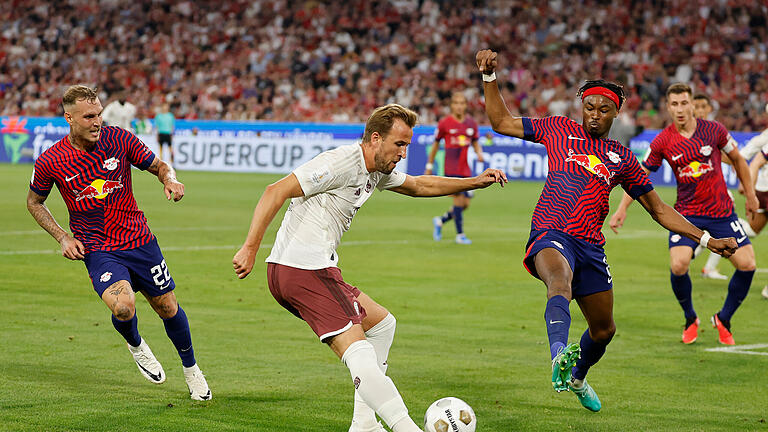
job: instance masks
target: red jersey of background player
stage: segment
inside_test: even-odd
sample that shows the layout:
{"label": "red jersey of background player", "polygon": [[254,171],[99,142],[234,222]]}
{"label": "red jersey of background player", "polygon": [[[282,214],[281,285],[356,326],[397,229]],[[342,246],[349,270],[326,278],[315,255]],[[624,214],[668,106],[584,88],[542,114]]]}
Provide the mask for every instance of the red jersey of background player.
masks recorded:
{"label": "red jersey of background player", "polygon": [[40,155],[34,165],[30,189],[41,196],[48,196],[54,183],[59,190],[69,210],[71,230],[75,238],[84,244],[86,252],[124,250],[136,248],[154,239],[143,213],[138,207],[132,193],[131,164],[143,170],[148,168],[156,156],[133,134],[121,128],[104,126],[94,149],[88,152],[75,149],[66,136]]}
{"label": "red jersey of background player", "polygon": [[532,217],[532,230],[558,230],[591,243],[603,245],[605,240],[601,230],[609,209],[610,191],[619,184],[634,199],[652,190],[653,186],[634,155],[630,150],[614,140],[594,138],[586,132],[582,125],[565,117],[554,116],[539,119],[523,118],[524,139],[545,145],[548,159],[548,172],[547,179]]}
{"label": "red jersey of background player", "polygon": [[465,177],[473,176],[467,160],[468,150],[473,141],[478,140],[478,130],[476,122],[466,115],[464,121],[460,122],[450,114],[438,122],[436,140],[444,139],[445,145],[445,152],[444,173],[446,176]]}
{"label": "red jersey of background player", "polygon": [[679,133],[674,125],[670,125],[661,131],[652,142],[643,162],[643,167],[655,172],[661,166],[662,160],[666,159],[671,166],[677,182],[677,200],[674,207],[681,215],[692,216],[703,216],[719,218],[730,216],[734,211],[733,202],[728,194],[721,167],[721,150],[732,139],[724,126],[716,121],[697,119],[694,134],[689,138],[685,138]]}

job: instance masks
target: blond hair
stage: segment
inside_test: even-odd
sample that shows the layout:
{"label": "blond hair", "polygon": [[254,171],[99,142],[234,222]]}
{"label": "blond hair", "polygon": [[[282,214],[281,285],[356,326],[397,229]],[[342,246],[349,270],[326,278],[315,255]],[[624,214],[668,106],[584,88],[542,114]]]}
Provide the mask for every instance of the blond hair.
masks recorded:
{"label": "blond hair", "polygon": [[398,104],[389,104],[375,109],[366,121],[366,125],[363,137],[363,142],[370,142],[372,134],[376,132],[384,138],[390,131],[396,119],[402,119],[411,129],[415,126],[418,120],[418,114],[411,110]]}
{"label": "blond hair", "polygon": [[78,100],[85,100],[93,104],[97,98],[98,99],[97,89],[89,87],[85,85],[78,84],[68,87],[64,94],[62,100],[62,104],[65,111],[67,111],[73,107]]}

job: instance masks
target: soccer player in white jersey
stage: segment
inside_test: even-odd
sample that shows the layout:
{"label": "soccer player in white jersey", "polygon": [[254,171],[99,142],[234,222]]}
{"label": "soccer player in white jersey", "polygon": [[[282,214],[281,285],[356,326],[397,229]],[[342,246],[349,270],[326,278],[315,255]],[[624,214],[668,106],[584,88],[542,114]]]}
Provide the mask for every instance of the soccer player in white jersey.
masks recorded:
{"label": "soccer player in white jersey", "polygon": [[268,284],[272,294],[282,306],[307,323],[322,341],[329,346],[349,369],[355,389],[353,417],[349,432],[384,432],[383,427],[376,420],[376,413],[395,432],[416,432],[421,430],[408,415],[407,409],[394,384],[386,375],[388,353],[393,340],[396,322],[394,316],[364,293],[342,280],[336,249],[344,232],[348,230],[355,213],[371,196],[375,188],[386,189],[410,196],[443,196],[486,187],[496,182],[502,185],[508,180],[501,170],[488,169],[478,176],[469,178],[451,178],[426,175],[413,177],[394,170],[397,163],[406,157],[406,150],[412,138],[418,114],[397,104],[390,104],[376,109],[367,120],[362,143],[340,147],[320,154],[277,182],[268,186],[257,204],[245,243],[233,258],[233,266],[239,278],[245,278],[253,268],[257,251],[268,226],[286,200],[292,198],[276,237],[271,253],[266,260]]}

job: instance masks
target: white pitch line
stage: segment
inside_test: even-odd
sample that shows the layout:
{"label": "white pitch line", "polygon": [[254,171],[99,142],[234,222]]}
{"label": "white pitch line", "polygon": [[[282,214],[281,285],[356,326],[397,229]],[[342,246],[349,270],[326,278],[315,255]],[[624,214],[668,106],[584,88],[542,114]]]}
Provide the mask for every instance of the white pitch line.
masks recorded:
{"label": "white pitch line", "polygon": [[720,352],[741,354],[756,355],[761,355],[768,356],[768,352],[752,351],[750,350],[768,348],[768,344],[753,344],[749,345],[739,345],[727,347],[723,347],[711,348],[705,349],[705,351],[712,352]]}
{"label": "white pitch line", "polygon": [[[242,245],[203,245],[201,246],[161,246],[161,251],[192,251],[215,250],[230,250],[237,251]],[[378,241],[364,241],[352,241],[342,242],[340,246],[355,246],[378,245],[385,245],[402,244],[417,243],[412,241],[404,240]],[[61,251],[56,249],[46,249],[44,250],[34,250],[0,251],[0,255],[34,255],[57,254],[61,254]],[[262,244],[259,248],[271,248],[273,244]],[[428,241],[422,242],[427,243]]]}

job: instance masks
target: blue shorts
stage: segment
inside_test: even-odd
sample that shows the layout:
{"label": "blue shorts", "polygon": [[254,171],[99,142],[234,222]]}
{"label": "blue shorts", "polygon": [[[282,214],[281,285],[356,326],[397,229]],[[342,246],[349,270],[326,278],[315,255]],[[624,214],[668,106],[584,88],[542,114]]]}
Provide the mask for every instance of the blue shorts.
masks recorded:
{"label": "blue shorts", "polygon": [[[687,220],[700,229],[708,231],[713,238],[722,238],[735,237],[739,247],[752,244],[738,219],[737,215],[734,212],[731,216],[723,218],[716,218],[704,216],[684,216]],[[688,246],[695,250],[699,243],[681,235],[670,231],[669,236],[668,244],[670,248],[678,246]]]}
{"label": "blue shorts", "polygon": [[541,279],[535,270],[534,259],[535,255],[542,250],[548,248],[554,249],[563,255],[567,261],[573,273],[571,288],[573,297],[581,297],[600,292],[612,290],[612,275],[602,246],[590,243],[557,230],[536,230],[531,232],[526,248],[526,252],[523,263],[527,271],[536,278]]}
{"label": "blue shorts", "polygon": [[175,283],[170,275],[165,260],[155,238],[149,242],[139,247],[133,249],[117,251],[96,251],[86,254],[84,260],[95,291],[100,297],[107,288],[116,282],[122,280],[129,281],[134,292],[143,291],[151,297],[157,297],[175,289]]}

